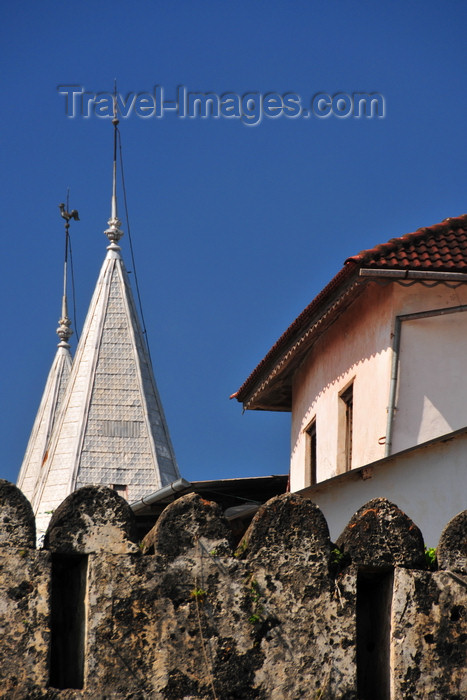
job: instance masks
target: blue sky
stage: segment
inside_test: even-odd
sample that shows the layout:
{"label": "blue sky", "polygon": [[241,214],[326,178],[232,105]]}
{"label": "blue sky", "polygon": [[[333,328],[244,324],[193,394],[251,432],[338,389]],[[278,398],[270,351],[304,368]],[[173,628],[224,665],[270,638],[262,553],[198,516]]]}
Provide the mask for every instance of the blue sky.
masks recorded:
{"label": "blue sky", "polygon": [[[56,86],[76,84],[93,93],[111,90],[116,76],[119,93],[151,92],[160,84],[170,100],[180,84],[192,92],[299,94],[305,104],[317,93],[377,92],[385,97],[385,118],[266,118],[255,127],[236,119],[141,118],[133,113],[121,122],[130,221],[137,269],[154,368],[182,475],[191,480],[285,473],[288,469],[290,415],[242,411],[238,403],[229,399],[283,331],[340,268],[347,256],[401,234],[466,212],[466,47],[461,33],[467,19],[465,2],[345,2],[339,1],[199,2],[27,2],[9,3],[0,25],[1,87],[1,207],[3,239],[1,381],[1,477],[15,481],[56,346],[62,279],[63,229],[57,206],[71,187],[70,205],[79,210],[81,221],[72,227],[78,325],[80,330],[105,252],[111,181],[112,129],[109,119],[66,117],[64,97]],[[127,267],[132,270],[127,237],[120,242]]]}

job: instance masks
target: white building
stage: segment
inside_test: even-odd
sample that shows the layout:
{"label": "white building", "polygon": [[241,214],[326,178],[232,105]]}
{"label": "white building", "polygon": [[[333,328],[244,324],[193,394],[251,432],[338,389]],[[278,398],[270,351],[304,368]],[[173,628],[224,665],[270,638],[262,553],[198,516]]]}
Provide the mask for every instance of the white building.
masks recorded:
{"label": "white building", "polygon": [[[234,396],[248,409],[292,411],[290,482],[291,491],[305,490],[322,507],[336,536],[354,512],[348,486],[363,475],[366,485],[354,499],[356,507],[373,496],[386,496],[405,510],[425,532],[432,532],[435,519],[443,524],[466,506],[467,466],[459,469],[458,440],[466,441],[461,430],[467,426],[467,374],[464,369],[467,344],[467,214],[406,235],[347,259],[342,269],[285,332]],[[430,454],[436,452],[438,442],[451,445],[425,484],[413,449],[420,444],[419,459],[427,461],[427,442]],[[409,469],[391,480],[396,464],[405,463]],[[435,503],[427,496],[429,490],[437,494]],[[360,468],[358,477],[349,473]],[[378,476],[385,472],[384,484]],[[441,512],[434,519],[433,510]],[[452,450],[457,456],[449,459]]]}

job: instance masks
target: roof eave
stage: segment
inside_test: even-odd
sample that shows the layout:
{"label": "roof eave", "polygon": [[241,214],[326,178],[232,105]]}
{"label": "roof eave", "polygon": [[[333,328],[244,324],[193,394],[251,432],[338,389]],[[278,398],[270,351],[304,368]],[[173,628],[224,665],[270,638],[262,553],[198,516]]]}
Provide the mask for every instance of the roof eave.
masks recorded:
{"label": "roof eave", "polygon": [[242,403],[245,410],[291,411],[292,376],[303,361],[311,346],[319,335],[337,318],[336,312],[352,302],[366,284],[366,280],[359,278],[359,266],[349,261],[287,329],[236,393],[231,396]]}

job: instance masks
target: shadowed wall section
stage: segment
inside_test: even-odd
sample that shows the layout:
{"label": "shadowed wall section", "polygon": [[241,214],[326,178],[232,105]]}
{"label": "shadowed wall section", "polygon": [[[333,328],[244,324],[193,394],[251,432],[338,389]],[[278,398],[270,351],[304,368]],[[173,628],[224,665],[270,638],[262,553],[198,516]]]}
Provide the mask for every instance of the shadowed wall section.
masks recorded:
{"label": "shadowed wall section", "polygon": [[[305,698],[352,699],[370,697],[376,682],[388,698],[448,697],[459,700],[467,695],[465,674],[467,627],[465,511],[448,524],[439,543],[439,571],[430,571],[425,563],[422,534],[409,518],[386,499],[375,499],[361,508],[350,521],[336,545],[330,541],[327,524],[317,505],[293,493],[277,496],[260,508],[236,551],[232,551],[229,527],[217,505],[191,493],[168,506],[155,527],[139,546],[135,543],[133,513],[113,491],[91,485],[71,495],[55,512],[46,537],[46,549],[35,551],[29,511],[23,500],[15,507],[16,488],[6,482],[0,482],[0,610],[0,685],[4,698],[134,698],[218,700]],[[60,635],[69,637],[69,649],[60,644]],[[379,647],[377,658],[372,655],[372,644]]]}

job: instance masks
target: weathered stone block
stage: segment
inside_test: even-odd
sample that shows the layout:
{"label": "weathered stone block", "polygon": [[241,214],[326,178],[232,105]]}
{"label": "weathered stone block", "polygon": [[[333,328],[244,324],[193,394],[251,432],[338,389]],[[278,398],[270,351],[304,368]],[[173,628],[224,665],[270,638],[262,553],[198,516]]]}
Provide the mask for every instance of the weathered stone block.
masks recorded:
{"label": "weathered stone block", "polygon": [[381,568],[388,568],[396,566],[408,568],[426,568],[423,537],[419,529],[408,516],[395,505],[384,498],[376,498],[363,505],[352,518],[337,541],[337,546],[345,555],[349,556],[352,562],[360,567]]}
{"label": "weathered stone block", "polygon": [[0,696],[13,700],[23,700],[27,698],[42,697],[48,682],[48,667],[50,632],[49,626],[50,608],[50,554],[25,548],[17,549],[10,548],[0,552]]}
{"label": "weathered stone block", "polygon": [[44,548],[57,553],[74,553],[85,554],[101,551],[116,553],[126,553],[137,552],[135,519],[132,511],[127,502],[111,489],[101,486],[86,486],[69,495],[53,514],[44,541]]}
{"label": "weathered stone block", "polygon": [[437,554],[438,564],[440,569],[447,569],[461,573],[467,573],[467,509],[457,515],[450,521],[442,532],[437,550]]}
{"label": "weathered stone block", "polygon": [[461,700],[467,697],[467,597],[466,584],[453,578],[446,572],[426,572],[395,569],[392,610],[391,645],[393,697],[397,700],[405,700],[409,698],[420,698],[432,700]]}
{"label": "weathered stone block", "polygon": [[165,509],[154,527],[145,537],[142,544],[143,552],[153,551],[167,561],[173,560],[194,548],[201,542],[209,551],[214,548],[220,553],[231,553],[230,544],[231,532],[219,506],[214,502],[205,500],[196,494],[187,494],[165,508]]}
{"label": "weathered stone block", "polygon": [[288,553],[294,556],[297,562],[313,566],[315,575],[327,574],[331,547],[328,525],[319,507],[310,500],[291,493],[286,493],[272,498],[257,511],[237,551],[237,556],[245,556],[250,560],[275,563],[278,555],[283,557]]}
{"label": "weathered stone block", "polygon": [[30,503],[20,490],[13,484],[0,478],[0,548],[7,547],[35,548],[35,531],[36,533],[34,514]]}

